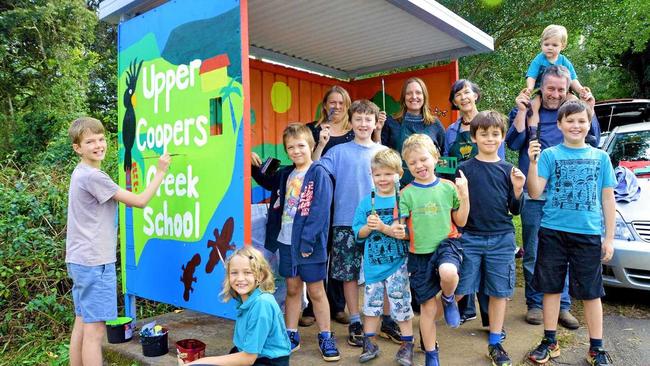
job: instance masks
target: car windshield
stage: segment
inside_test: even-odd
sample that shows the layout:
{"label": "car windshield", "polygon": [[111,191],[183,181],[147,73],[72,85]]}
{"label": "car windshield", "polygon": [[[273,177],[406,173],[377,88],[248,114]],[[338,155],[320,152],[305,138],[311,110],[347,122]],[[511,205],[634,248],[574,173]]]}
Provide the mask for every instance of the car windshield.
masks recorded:
{"label": "car windshield", "polygon": [[613,166],[618,166],[620,161],[650,161],[650,131],[638,131],[636,132],[632,132],[617,134],[615,135],[611,144],[609,144],[608,153],[612,161]]}

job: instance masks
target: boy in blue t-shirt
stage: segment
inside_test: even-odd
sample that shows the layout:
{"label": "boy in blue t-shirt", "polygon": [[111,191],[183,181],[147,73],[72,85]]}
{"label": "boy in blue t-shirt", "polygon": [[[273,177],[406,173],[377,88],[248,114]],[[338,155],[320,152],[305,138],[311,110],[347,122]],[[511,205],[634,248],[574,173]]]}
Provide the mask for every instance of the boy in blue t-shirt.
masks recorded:
{"label": "boy in blue t-shirt", "polygon": [[365,316],[363,346],[363,350],[359,360],[363,363],[377,357],[380,349],[372,340],[376,334],[379,318],[383,311],[385,300],[389,303],[391,316],[398,322],[401,333],[401,346],[395,358],[402,365],[413,365],[413,338],[411,298],[408,274],[406,263],[408,242],[397,238],[404,234],[404,225],[399,224],[397,212],[396,185],[399,189],[399,178],[403,173],[401,157],[392,149],[386,149],[378,152],[372,159],[371,164],[374,190],[358,204],[354,217],[353,228],[357,241],[364,245],[363,265],[365,278],[365,286],[363,306],[363,312]]}
{"label": "boy in blue t-shirt", "polygon": [[372,182],[370,162],[375,153],[387,147],[372,141],[372,136],[379,114],[379,108],[373,103],[367,100],[357,100],[350,106],[351,123],[355,136],[353,141],[337,145],[332,148],[321,158],[320,163],[331,173],[336,182],[333,197],[332,240],[332,251],[330,261],[331,278],[344,282],[344,294],[346,303],[350,316],[348,344],[359,347],[363,346],[363,329],[359,312],[358,297],[358,281],[360,273],[362,256],[361,249],[356,246],[352,226],[355,210],[360,200],[371,192]]}
{"label": "boy in blue t-shirt", "polygon": [[506,309],[506,300],[513,295],[515,279],[515,262],[513,253],[515,248],[514,228],[510,213],[518,215],[521,207],[525,176],[521,171],[499,157],[498,150],[504,139],[507,126],[506,118],[497,112],[485,111],[479,113],[471,122],[470,129],[471,139],[478,147],[478,155],[460,164],[459,171],[463,172],[468,182],[470,209],[467,221],[460,239],[464,250],[464,255],[456,295],[460,297],[478,292],[480,284],[484,284],[483,293],[489,296],[489,325],[488,354],[494,365],[504,366],[511,365],[511,360],[501,344],[501,337]]}
{"label": "boy in blue t-shirt", "polygon": [[[544,207],[539,236],[538,252],[532,287],[543,293],[544,337],[538,347],[529,353],[528,358],[536,363],[543,363],[560,355],[560,349],[556,337],[561,293],[564,285],[567,268],[569,272],[569,292],[572,297],[583,301],[585,318],[590,339],[590,346],[587,359],[590,365],[611,365],[611,359],[603,347],[602,303],[600,298],[604,295],[601,260],[607,263],[613,256],[613,239],[615,223],[615,202],[613,190],[616,181],[609,157],[605,152],[587,145],[584,140],[589,130],[592,116],[590,108],[582,102],[567,102],[558,109],[558,128],[563,132],[564,140],[562,144],[541,151],[541,147],[538,141],[531,141],[528,153],[531,158],[528,173],[528,193],[534,199],[540,196],[546,186],[548,198]],[[601,238],[604,217],[605,237]],[[532,158],[541,152],[538,162]]]}

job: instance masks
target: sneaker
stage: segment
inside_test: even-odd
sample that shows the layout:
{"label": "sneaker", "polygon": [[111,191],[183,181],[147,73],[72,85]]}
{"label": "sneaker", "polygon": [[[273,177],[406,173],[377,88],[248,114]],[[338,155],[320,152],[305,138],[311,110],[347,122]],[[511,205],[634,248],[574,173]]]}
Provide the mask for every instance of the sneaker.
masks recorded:
{"label": "sneaker", "polygon": [[511,360],[508,355],[506,351],[505,351],[500,343],[493,345],[488,345],[488,357],[491,361],[493,366],[511,366],[512,364]]}
{"label": "sneaker", "polygon": [[413,366],[414,348],[414,344],[411,342],[402,342],[400,347],[396,355],[396,360],[399,365],[404,366]]}
{"label": "sneaker", "polygon": [[348,326],[349,331],[348,344],[352,346],[358,347],[362,347],[364,340],[362,323],[356,322]]}
{"label": "sneaker", "polygon": [[455,299],[453,299],[450,301],[445,300],[443,294],[442,298],[442,302],[445,320],[448,325],[452,328],[457,328],[460,324],[460,316],[457,303]]}
{"label": "sneaker", "polygon": [[294,331],[287,331],[288,336],[290,341],[291,349],[291,353],[292,353],[300,349],[300,337],[298,332]]}
{"label": "sneaker", "polygon": [[363,348],[362,353],[359,358],[359,363],[364,363],[369,361],[379,356],[379,347],[371,341],[371,337],[365,337],[364,335],[363,342]]}
{"label": "sneaker", "polygon": [[560,348],[557,342],[555,343],[550,343],[547,338],[543,338],[541,342],[535,350],[531,351],[528,355],[528,359],[539,364],[547,363],[551,358],[557,358],[560,354]]}
{"label": "sneaker", "polygon": [[391,318],[387,319],[389,320],[382,321],[380,330],[379,335],[384,338],[389,339],[395,343],[400,344],[402,343],[401,338],[401,332],[398,324]]}
{"label": "sneaker", "polygon": [[503,329],[502,327],[500,342],[504,342],[505,341],[507,337],[507,333],[504,327]]}
{"label": "sneaker", "polygon": [[341,359],[340,354],[338,349],[336,345],[336,341],[332,332],[329,338],[324,338],[320,332],[318,336],[319,349],[321,353],[322,357],[325,361],[337,361]]}
{"label": "sneaker", "polygon": [[590,365],[595,366],[608,365],[612,365],[613,361],[607,351],[602,348],[595,348],[589,350],[587,357],[587,361]]}
{"label": "sneaker", "polygon": [[436,348],[434,351],[430,352],[425,352],[425,366],[440,366],[439,357],[439,348],[438,350],[437,345],[436,343]]}
{"label": "sneaker", "polygon": [[476,313],[471,313],[473,314],[462,314],[460,319],[460,323],[461,325],[468,321],[474,320],[478,318],[477,317]]}
{"label": "sneaker", "polygon": [[346,325],[350,323],[349,318],[349,316],[343,311],[339,311],[341,312],[336,312],[333,317],[334,320],[339,323],[342,324]]}
{"label": "sneaker", "polygon": [[308,327],[314,324],[315,322],[315,317],[306,315],[308,316],[303,315],[299,320],[299,326],[304,327]]}
{"label": "sneaker", "polygon": [[527,311],[525,319],[527,323],[534,325],[539,325],[543,323],[543,316],[542,309],[538,308],[531,308]]}
{"label": "sneaker", "polygon": [[578,329],[580,325],[579,322],[569,311],[565,310],[561,310],[559,314],[558,322],[564,327],[568,329],[573,330]]}

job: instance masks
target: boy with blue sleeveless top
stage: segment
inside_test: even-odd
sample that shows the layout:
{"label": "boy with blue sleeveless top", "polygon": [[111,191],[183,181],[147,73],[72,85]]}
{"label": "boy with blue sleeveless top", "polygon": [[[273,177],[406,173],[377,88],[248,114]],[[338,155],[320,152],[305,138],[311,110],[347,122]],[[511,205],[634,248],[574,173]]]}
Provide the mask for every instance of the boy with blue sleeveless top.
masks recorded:
{"label": "boy with blue sleeveless top", "polygon": [[490,297],[489,304],[490,320],[489,324],[488,353],[493,365],[506,366],[512,363],[502,344],[502,332],[506,308],[506,300],[513,295],[515,279],[515,262],[513,253],[516,245],[511,213],[516,215],[520,212],[525,176],[521,171],[499,157],[498,150],[505,136],[507,125],[505,116],[493,111],[485,111],[480,113],[471,121],[470,130],[471,138],[478,148],[478,155],[460,164],[459,171],[464,173],[468,182],[470,209],[467,222],[460,240],[463,246],[464,254],[456,295],[460,297],[478,292],[479,286],[483,283],[483,292]]}
{"label": "boy with blue sleeveless top", "polygon": [[[544,337],[538,347],[529,353],[528,357],[531,361],[542,364],[560,355],[560,349],[556,337],[560,300],[567,269],[569,273],[569,293],[575,298],[583,301],[584,312],[590,340],[590,347],[586,358],[591,366],[611,365],[611,359],[603,347],[603,324],[601,299],[604,295],[601,260],[607,262],[612,258],[615,221],[615,202],[613,190],[616,181],[609,157],[604,151],[591,147],[585,143],[592,117],[591,109],[584,103],[569,101],[559,108],[557,125],[564,137],[563,144],[542,150],[539,141],[531,141],[528,151],[530,159],[527,184],[529,195],[533,198],[539,197],[548,184],[547,200],[544,206],[539,238],[537,259],[533,280],[533,287],[544,294],[543,303]],[[603,222],[605,227],[604,238],[601,237]]]}
{"label": "boy with blue sleeveless top", "polygon": [[400,365],[409,366],[413,365],[413,338],[411,298],[408,274],[406,263],[408,242],[398,238],[404,235],[404,226],[398,222],[396,191],[399,186],[399,178],[403,174],[402,161],[398,153],[390,149],[380,150],[373,158],[371,162],[374,190],[359,203],[355,213],[353,228],[358,242],[364,246],[363,263],[365,282],[363,312],[365,316],[363,350],[359,360],[363,363],[379,356],[379,347],[373,341],[375,337],[380,316],[383,312],[385,302],[389,302],[390,316],[398,322],[401,335],[401,346],[396,355],[396,360]]}

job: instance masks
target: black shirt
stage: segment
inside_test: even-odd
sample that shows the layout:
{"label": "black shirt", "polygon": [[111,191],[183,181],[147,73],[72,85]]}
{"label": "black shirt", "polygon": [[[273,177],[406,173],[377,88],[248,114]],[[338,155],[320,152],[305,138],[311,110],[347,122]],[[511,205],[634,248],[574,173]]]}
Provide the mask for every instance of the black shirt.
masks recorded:
{"label": "black shirt", "polygon": [[470,208],[468,219],[463,231],[479,234],[502,234],[514,231],[511,214],[518,215],[521,209],[522,197],[518,200],[514,197],[513,187],[510,176],[513,165],[503,160],[496,162],[481,162],[474,157],[460,164],[459,170],[462,170],[468,181]]}

